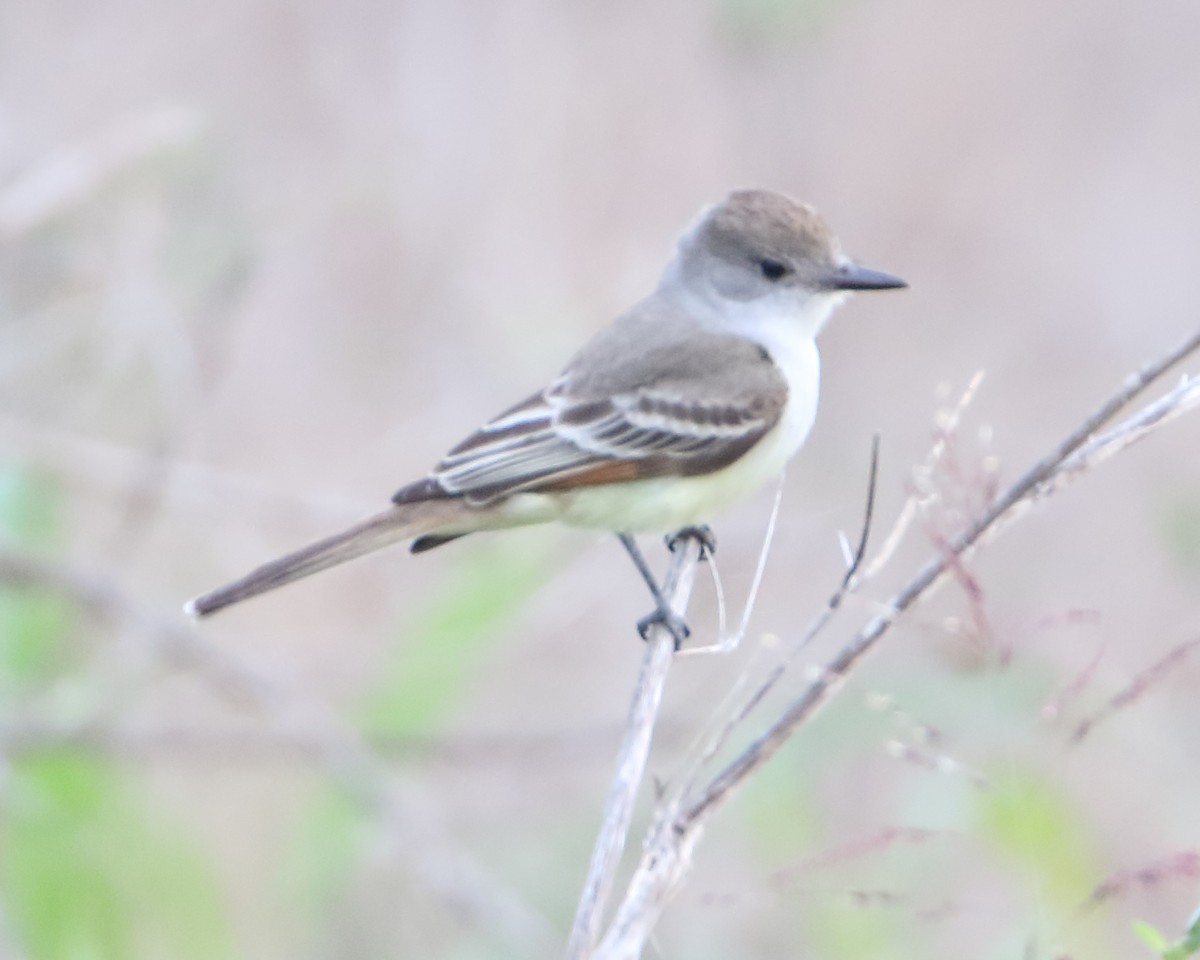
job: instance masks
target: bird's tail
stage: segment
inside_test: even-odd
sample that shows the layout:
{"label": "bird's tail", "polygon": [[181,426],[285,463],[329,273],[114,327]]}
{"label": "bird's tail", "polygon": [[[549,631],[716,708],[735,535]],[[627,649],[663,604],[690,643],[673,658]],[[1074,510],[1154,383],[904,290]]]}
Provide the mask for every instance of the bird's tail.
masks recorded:
{"label": "bird's tail", "polygon": [[463,506],[455,500],[430,500],[396,506],[366,519],[347,529],[262,565],[239,579],[189,601],[184,607],[185,613],[195,618],[205,617],[229,606],[395,543],[437,531],[456,518],[461,519]]}

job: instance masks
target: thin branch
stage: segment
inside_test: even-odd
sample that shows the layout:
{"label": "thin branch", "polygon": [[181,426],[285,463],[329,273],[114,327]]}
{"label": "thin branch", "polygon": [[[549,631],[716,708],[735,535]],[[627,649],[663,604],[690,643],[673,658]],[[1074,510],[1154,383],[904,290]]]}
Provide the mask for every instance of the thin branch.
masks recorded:
{"label": "thin branch", "polygon": [[1072,733],[1072,742],[1079,743],[1101,722],[1140,699],[1152,687],[1173,672],[1200,644],[1200,635],[1175,646],[1152,665],[1139,673],[1124,687],[1107,701],[1099,710],[1079,722]]}
{"label": "thin branch", "polygon": [[[938,438],[918,471],[926,475],[930,474],[947,453],[948,441],[954,434],[961,419],[975,397],[984,378],[984,371],[979,370],[972,378],[955,406],[949,410],[939,411],[936,421]],[[862,579],[871,579],[891,560],[918,513],[924,499],[920,494],[914,492],[906,500],[882,547],[863,572]]]}
{"label": "thin branch", "polygon": [[1085,909],[1093,908],[1108,901],[1125,896],[1139,889],[1159,889],[1167,882],[1181,879],[1192,881],[1200,877],[1200,848],[1185,848],[1145,865],[1132,869],[1120,870],[1108,876],[1092,890],[1083,905]]}
{"label": "thin branch", "polygon": [[725,597],[715,555],[709,555],[707,564],[716,597],[718,609],[718,638],[715,643],[704,646],[687,646],[676,652],[679,657],[702,655],[726,654],[736,650],[744,638],[757,603],[757,599],[765,573],[772,543],[775,535],[786,479],[786,469],[780,474],[751,583],[736,630],[731,633],[726,633]]}
{"label": "thin branch", "polygon": [[880,436],[877,432],[872,438],[865,511],[858,544],[853,552],[839,590],[830,601],[831,606],[838,606],[847,591],[851,590],[863,562],[868,545],[870,532],[873,522],[877,489],[879,458]]}
{"label": "thin branch", "polygon": [[[988,506],[979,517],[953,538],[865,625],[813,677],[803,691],[765,731],[689,799],[687,783],[665,801],[647,836],[644,855],[613,921],[594,955],[597,960],[632,960],[639,957],[663,908],[689,867],[693,850],[710,816],[798,730],[907,609],[934,591],[955,563],[1003,525],[999,522],[1020,514],[1017,507],[1061,488],[1067,481],[1171,419],[1181,408],[1195,405],[1192,381],[1187,381],[1166,401],[1151,403],[1120,426],[1098,437],[1098,431],[1134,398],[1185,357],[1200,348],[1200,335],[1198,331],[1170,352],[1131,375],[1116,392]],[[832,613],[827,607],[806,637],[824,625]]]}
{"label": "thin branch", "polygon": [[[943,576],[1013,509],[1024,500],[1047,492],[1055,486],[1046,484],[1066,466],[1076,475],[1084,471],[1084,463],[1103,460],[1100,449],[1091,446],[1089,458],[1081,461],[1071,459],[1098,431],[1135,397],[1187,355],[1200,348],[1200,332],[1157,361],[1152,362],[1128,378],[1120,389],[1004,492],[966,530],[949,540],[939,555],[928,561],[915,577],[827,664],[823,672],[777,721],[708,785],[700,799],[687,809],[685,822],[699,817],[767,759],[823,701],[838,679],[845,675],[894,623],[895,619],[939,583]],[[1140,437],[1145,435],[1145,411],[1125,422]],[[1104,435],[1108,444],[1129,445],[1124,432],[1116,429]],[[1155,412],[1154,424],[1165,421],[1160,402],[1146,408]]]}
{"label": "thin branch", "polygon": [[[1200,375],[1182,378],[1178,386],[1156,401],[1147,405],[1109,431],[1096,435],[1067,459],[1049,482],[1052,487],[1061,486],[1075,475],[1091,469],[1142,439],[1154,430],[1200,405]],[[1047,488],[1042,494],[1053,492]]]}
{"label": "thin branch", "polygon": [[[874,515],[877,486],[880,438],[877,433],[872,440],[864,516],[857,546],[852,551],[847,570],[838,586],[814,622],[797,643],[792,645],[786,657],[775,664],[751,695],[738,707],[732,710],[728,719],[704,749],[694,767],[698,768],[712,759],[724,746],[736,728],[766,697],[786,672],[790,660],[820,632],[836,613],[847,594],[853,591],[857,583],[857,577],[865,556]],[[739,692],[744,679],[740,677],[735,692]]]}
{"label": "thin branch", "polygon": [[956,553],[961,553],[977,542],[993,523],[1050,476],[1077,450],[1136,397],[1173,367],[1200,347],[1200,333],[1195,333],[1161,358],[1148,364],[1129,376],[1115,394],[1103,403],[1049,453],[1036,463],[1006,491],[997,498],[978,520],[952,542],[951,547]]}
{"label": "thin branch", "polygon": [[[614,774],[606,800],[602,822],[568,942],[567,955],[570,960],[583,960],[591,955],[628,835],[635,801],[643,779],[655,724],[669,670],[675,651],[675,638],[664,625],[658,624],[650,631]],[[685,615],[702,551],[702,545],[693,537],[678,541],[663,588],[663,595],[673,611],[681,617]]]}

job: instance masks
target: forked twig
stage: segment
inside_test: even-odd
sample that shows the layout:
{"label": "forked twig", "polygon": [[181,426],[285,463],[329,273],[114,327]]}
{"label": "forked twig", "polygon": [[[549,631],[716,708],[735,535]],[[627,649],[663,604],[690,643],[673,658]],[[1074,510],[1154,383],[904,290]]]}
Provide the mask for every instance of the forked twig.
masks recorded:
{"label": "forked twig", "polygon": [[[668,631],[660,627],[651,635],[636,688],[624,739],[618,756],[617,771],[610,787],[603,820],[569,942],[567,956],[573,960],[591,955],[599,922],[625,845],[634,804],[644,771],[654,724],[674,649],[674,639]],[[700,554],[699,546],[688,540],[689,550],[675,555],[664,586],[664,595],[678,614],[685,612]],[[876,434],[872,444],[866,513],[858,545],[841,585],[830,602],[831,611],[840,604],[841,597],[852,582],[865,554],[874,506],[878,466],[879,438]],[[771,523],[752,589],[736,638],[744,632],[763,571],[766,549],[778,510],[780,496],[777,492]]]}
{"label": "forked twig", "polygon": [[872,441],[866,500],[863,521],[857,545],[853,551],[844,576],[820,613],[797,643],[793,644],[785,657],[775,664],[747,699],[738,707],[732,709],[728,718],[703,751],[695,767],[699,767],[710,761],[724,746],[734,731],[766,697],[786,672],[789,663],[802,648],[823,629],[839,608],[846,595],[855,588],[857,576],[865,556],[874,515],[877,486],[880,436],[875,434]]}
{"label": "forked twig", "polygon": [[[1129,402],[1186,355],[1200,348],[1200,334],[1196,334],[1164,357],[1132,375],[1115,394],[996,499],[983,515],[946,544],[945,548],[923,566],[916,576],[826,664],[823,672],[766,732],[711,781],[697,801],[688,807],[684,820],[698,819],[774,752],[824,699],[836,680],[845,675],[893,624],[897,617],[937,585],[957,560],[965,555],[1003,518],[1023,501],[1049,492],[1058,487],[1050,483],[1065,467],[1073,474],[1083,473],[1080,463],[1071,459],[1099,430]],[[1126,422],[1142,437],[1146,429],[1137,415]],[[1105,435],[1108,443],[1124,444],[1122,432],[1115,430]],[[1100,460],[1098,449],[1092,453]]]}
{"label": "forked twig", "polygon": [[1196,636],[1175,646],[1155,662],[1137,674],[1099,709],[1077,723],[1071,737],[1073,742],[1080,743],[1097,725],[1144,696],[1147,690],[1172,672],[1195,650],[1200,647],[1200,636]]}
{"label": "forked twig", "polygon": [[718,638],[715,643],[704,646],[686,646],[676,652],[680,657],[729,653],[738,648],[748,629],[765,573],[768,559],[776,530],[786,478],[786,470],[780,474],[750,587],[736,628],[732,633],[726,632],[725,596],[715,556],[709,556],[707,566],[710,573],[718,608]]}
{"label": "forked twig", "polygon": [[[950,539],[887,604],[845,643],[776,719],[733,760],[698,788],[690,781],[680,784],[663,801],[645,840],[643,856],[606,935],[592,957],[605,960],[632,960],[640,956],[658,918],[691,863],[691,854],[710,816],[798,730],[907,609],[936,590],[952,566],[1021,511],[1015,509],[1058,490],[1111,453],[1124,448],[1184,410],[1200,405],[1200,378],[1189,378],[1166,398],[1151,404],[1106,434],[1098,434],[1127,404],[1186,356],[1200,348],[1199,331],[1159,359],[1131,374],[1116,392],[988,506],[979,517]],[[805,636],[812,636],[832,615],[828,607]],[[854,588],[854,575],[849,576],[835,598]]]}
{"label": "forked twig", "polygon": [[[606,799],[602,821],[568,943],[567,956],[573,960],[582,960],[592,955],[601,921],[627,839],[635,802],[643,779],[655,724],[667,677],[675,652],[676,638],[664,624],[656,624],[647,635],[646,647],[612,781]],[[686,612],[702,551],[702,545],[693,537],[678,541],[662,590],[663,598],[681,618]]]}

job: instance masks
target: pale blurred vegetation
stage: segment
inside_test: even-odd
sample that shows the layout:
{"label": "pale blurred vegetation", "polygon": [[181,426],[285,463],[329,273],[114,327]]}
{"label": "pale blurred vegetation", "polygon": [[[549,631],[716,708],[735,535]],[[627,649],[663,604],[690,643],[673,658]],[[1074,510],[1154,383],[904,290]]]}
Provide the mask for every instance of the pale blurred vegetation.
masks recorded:
{"label": "pale blurred vegetation", "polygon": [[[103,620],[57,589],[9,586],[0,595],[0,956],[48,960],[161,957],[555,957],[570,919],[640,651],[632,626],[647,600],[615,543],[585,534],[537,530],[469,540],[416,559],[397,549],[203,624],[201,655],[250,665],[278,684],[273,693],[234,692],[155,641],[184,598],[380,505],[464,432],[552,375],[581,337],[652,286],[676,232],[699,207],[735,185],[762,184],[817,202],[855,256],[910,279],[910,292],[856,301],[826,333],[822,419],[790,476],[779,541],[754,622],[756,634],[797,630],[838,579],[837,531],[857,526],[870,432],[883,431],[882,522],[892,519],[932,434],[933,411],[987,369],[955,454],[969,475],[990,454],[1010,478],[1137,366],[1196,326],[1200,250],[1200,7],[1191,0],[978,0],[654,0],[644,3],[113,0],[93,5],[15,0],[0,5],[0,525],[4,547],[101,580],[125,612]],[[960,958],[1153,956],[1146,930],[1181,938],[1200,893],[1200,655],[1187,658],[1076,744],[1071,730],[1200,629],[1200,423],[1182,422],[1100,471],[977,559],[987,627],[952,588],[919,614],[719,820],[657,938],[662,957]],[[654,768],[664,775],[741,661],[687,660],[672,675]],[[762,496],[720,520],[721,566],[735,598],[747,585],[768,505]],[[916,541],[899,557],[893,579],[932,548]],[[692,621],[712,627],[714,605],[703,589]]]}

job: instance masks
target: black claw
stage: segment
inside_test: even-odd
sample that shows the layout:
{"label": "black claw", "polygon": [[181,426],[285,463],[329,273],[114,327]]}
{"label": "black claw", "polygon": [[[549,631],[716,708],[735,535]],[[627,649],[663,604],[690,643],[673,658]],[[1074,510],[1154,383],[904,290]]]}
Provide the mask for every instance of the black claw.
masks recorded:
{"label": "black claw", "polygon": [[[625,534],[618,534],[619,538],[641,575],[655,600],[656,608],[652,613],[637,622],[637,628],[644,641],[647,639],[651,628],[657,624],[661,624],[670,632],[674,639],[674,649],[678,651],[682,643],[690,635],[690,631],[683,619],[672,610],[665,599],[661,589],[651,573],[632,536]],[[704,528],[702,532],[697,532],[689,527],[686,531],[682,531],[675,537],[692,536],[697,537],[703,545],[707,542],[711,543],[711,532]],[[672,544],[669,538],[668,545]]]}
{"label": "black claw", "polygon": [[690,630],[685,621],[673,611],[668,608],[661,607],[637,621],[637,629],[643,640],[647,640],[652,627],[661,624],[670,632],[674,639],[674,648],[677,652],[683,643],[690,635]]}
{"label": "black claw", "polygon": [[672,553],[681,542],[689,539],[698,541],[701,547],[700,560],[716,554],[716,537],[709,525],[694,525],[684,527],[665,537],[665,544]]}

